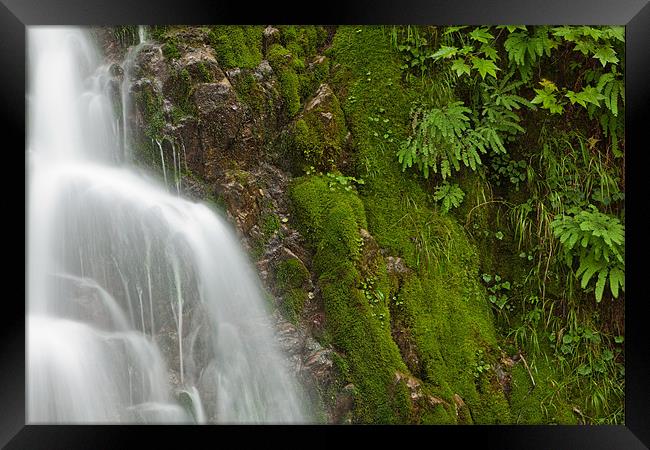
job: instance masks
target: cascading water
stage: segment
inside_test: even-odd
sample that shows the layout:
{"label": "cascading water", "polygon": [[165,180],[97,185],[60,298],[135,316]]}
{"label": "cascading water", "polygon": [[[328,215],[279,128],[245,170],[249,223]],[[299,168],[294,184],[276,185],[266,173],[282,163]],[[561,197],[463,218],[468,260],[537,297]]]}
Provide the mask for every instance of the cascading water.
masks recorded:
{"label": "cascading water", "polygon": [[107,90],[109,73],[86,31],[54,27],[29,27],[28,32],[29,73],[28,318],[27,405],[29,423],[109,423],[120,422],[155,423],[272,423],[303,422],[307,419],[299,388],[287,369],[285,360],[274,344],[274,335],[256,277],[229,226],[206,206],[184,200],[125,163],[125,118],[116,118]]}

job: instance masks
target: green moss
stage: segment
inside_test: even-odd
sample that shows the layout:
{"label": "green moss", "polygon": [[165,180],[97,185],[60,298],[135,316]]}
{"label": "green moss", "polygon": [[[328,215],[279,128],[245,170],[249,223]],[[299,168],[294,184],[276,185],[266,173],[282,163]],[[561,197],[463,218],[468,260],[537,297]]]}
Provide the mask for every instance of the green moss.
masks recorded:
{"label": "green moss", "polygon": [[279,78],[280,82],[280,89],[285,105],[286,112],[288,117],[292,117],[300,110],[300,101],[308,96],[318,86],[314,84],[324,80],[324,72],[328,72],[328,67],[323,67],[315,73],[308,68],[308,63],[318,49],[324,42],[327,34],[323,27],[313,26],[279,26],[281,34],[281,43],[273,44],[267,51],[266,57]]}
{"label": "green moss", "polygon": [[283,310],[287,318],[294,323],[297,323],[301,315],[307,300],[307,293],[301,289],[290,289],[283,297]]}
{"label": "green moss", "polygon": [[206,66],[203,62],[199,62],[197,66],[198,66],[198,70],[201,77],[200,81],[210,83],[215,81],[214,75]]}
{"label": "green moss", "polygon": [[303,57],[316,53],[317,49],[324,44],[327,34],[326,30],[321,26],[291,26],[280,26],[279,29],[281,33],[281,41],[284,46],[288,48],[294,47],[296,56]]}
{"label": "green moss", "polygon": [[258,66],[262,60],[262,39],[263,27],[259,26],[218,26],[212,27],[210,34],[210,41],[216,53],[219,64],[222,68],[227,69],[238,67],[241,68],[254,68]]}
{"label": "green moss", "polygon": [[291,69],[285,69],[280,71],[279,75],[281,95],[285,102],[287,116],[292,117],[300,110],[299,83],[297,74]]}
{"label": "green moss", "polygon": [[286,318],[296,323],[302,313],[308,294],[304,287],[311,275],[302,262],[294,258],[283,260],[276,264],[274,268],[275,286],[282,298],[282,308]]}
{"label": "green moss", "polygon": [[517,363],[512,370],[510,401],[513,423],[520,424],[531,424],[550,423],[570,425],[578,423],[578,418],[573,414],[572,409],[565,386],[561,381],[561,377],[553,367],[544,360],[539,358],[531,367],[531,373],[535,382],[534,387],[529,373],[522,362]]}
{"label": "green moss", "polygon": [[138,106],[144,115],[146,125],[145,134],[149,139],[158,139],[162,138],[162,131],[165,125],[165,118],[163,108],[163,98],[154,88],[152,83],[143,84],[141,90],[135,94],[135,101]]}
{"label": "green moss", "polygon": [[301,85],[301,96],[306,97],[317,89],[319,85],[327,80],[330,72],[330,60],[325,57],[320,57],[310,62],[309,68],[302,80]]}
{"label": "green moss", "polygon": [[175,38],[171,38],[164,43],[162,47],[162,52],[165,58],[170,59],[176,59],[180,57],[180,52],[178,48],[178,42]]}
{"label": "green moss", "polygon": [[[265,113],[273,114],[272,107],[273,109],[272,101],[266,97],[263,89],[251,71],[245,71],[237,81],[235,87],[239,100],[252,108],[252,110],[259,114],[267,112]],[[262,132],[270,132],[270,130],[263,129]]]}
{"label": "green moss", "polygon": [[288,117],[292,117],[297,113],[300,108],[299,83],[298,75],[296,74],[293,62],[295,58],[286,48],[279,44],[274,44],[267,50],[267,58],[271,66],[278,76],[280,83],[280,91],[284,104],[286,113]]}
{"label": "green moss", "polygon": [[153,39],[159,41],[163,41],[165,37],[168,27],[166,26],[161,26],[155,25],[157,26],[152,26],[148,27],[150,35]]}
{"label": "green moss", "polygon": [[363,205],[354,193],[329,189],[326,181],[322,177],[312,176],[298,179],[290,193],[295,209],[297,224],[315,252],[314,259],[314,271],[318,275],[325,306],[327,328],[334,345],[344,353],[351,381],[355,384],[359,394],[355,398],[354,421],[364,423],[396,423],[408,421],[412,412],[407,388],[401,383],[395,383],[396,371],[407,372],[398,350],[391,338],[389,326],[379,318],[381,314],[389,318],[388,308],[384,305],[376,307],[369,304],[361,289],[362,279],[359,269],[363,241],[359,231],[366,226]]}
{"label": "green moss", "polygon": [[184,117],[195,115],[196,109],[192,98],[194,81],[186,67],[180,70],[173,71],[171,75],[171,84],[172,88],[170,94],[174,107],[172,110],[172,118],[177,122]]}
{"label": "green moss", "polygon": [[280,229],[280,222],[278,216],[274,214],[266,214],[262,220],[262,231],[265,236],[270,236]]}
{"label": "green moss", "polygon": [[278,263],[275,269],[275,275],[276,287],[282,291],[286,291],[291,289],[300,288],[306,283],[310,276],[309,272],[301,261],[294,259],[288,259]]}
{"label": "green moss", "polygon": [[457,424],[455,417],[449,413],[442,404],[439,404],[424,412],[422,416],[420,421],[422,424],[433,425],[452,425]]}

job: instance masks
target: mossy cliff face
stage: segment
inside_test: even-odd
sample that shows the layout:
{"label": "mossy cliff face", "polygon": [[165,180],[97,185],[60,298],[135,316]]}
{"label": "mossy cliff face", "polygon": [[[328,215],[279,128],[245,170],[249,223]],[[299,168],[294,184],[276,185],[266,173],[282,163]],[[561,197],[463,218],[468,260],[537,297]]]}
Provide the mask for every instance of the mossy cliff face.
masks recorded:
{"label": "mossy cliff face", "polygon": [[[412,172],[403,173],[395,155],[400,142],[408,136],[411,105],[423,93],[420,84],[403,82],[399,58],[382,27],[219,26],[215,27],[155,27],[152,42],[142,49],[133,80],[141,160],[155,168],[161,159],[151,140],[166,141],[184,149],[181,186],[185,193],[218,204],[236,227],[259,272],[280,331],[280,339],[314,404],[314,420],[333,423],[395,423],[474,424],[572,422],[568,408],[543,416],[540,405],[552,392],[553,369],[542,367],[534,388],[523,362],[505,354],[478,271],[498,266],[495,247],[472,237],[465,228],[465,215],[441,214],[433,205],[425,183]],[[467,177],[464,189],[479,203],[481,183]],[[474,223],[486,227],[492,218],[483,209],[474,213]],[[163,145],[165,161],[172,162],[168,148]]]}

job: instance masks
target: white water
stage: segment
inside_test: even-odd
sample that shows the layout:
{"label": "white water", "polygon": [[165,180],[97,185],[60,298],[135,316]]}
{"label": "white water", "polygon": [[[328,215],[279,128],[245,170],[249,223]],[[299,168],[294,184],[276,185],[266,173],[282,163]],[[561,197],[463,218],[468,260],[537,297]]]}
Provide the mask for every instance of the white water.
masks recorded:
{"label": "white water", "polygon": [[[29,75],[28,200],[28,305],[27,418],[29,423],[206,423],[272,423],[303,422],[307,420],[297,384],[286,368],[286,361],[274,344],[275,338],[256,276],[229,225],[206,206],[179,198],[179,185],[172,196],[165,187],[123,162],[128,159],[128,115],[118,118],[107,95],[108,69],[85,31],[56,27],[29,27],[28,32]],[[128,53],[124,66],[131,66],[139,45]],[[122,85],[122,102],[128,105],[128,79]],[[174,150],[174,168],[180,167],[180,155]]]}

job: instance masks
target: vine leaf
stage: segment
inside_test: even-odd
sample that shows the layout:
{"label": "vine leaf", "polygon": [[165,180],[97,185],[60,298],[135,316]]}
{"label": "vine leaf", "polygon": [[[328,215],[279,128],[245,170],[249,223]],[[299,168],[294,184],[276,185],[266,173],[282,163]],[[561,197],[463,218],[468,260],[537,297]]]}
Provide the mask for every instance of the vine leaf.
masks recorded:
{"label": "vine leaf", "polygon": [[605,67],[607,63],[618,64],[619,60],[614,49],[609,45],[603,46],[597,48],[593,56],[595,58],[599,60],[603,67]]}
{"label": "vine leaf", "polygon": [[451,69],[456,71],[457,76],[459,77],[463,74],[465,74],[469,75],[471,71],[471,70],[470,66],[466,64],[464,60],[460,59],[455,59],[451,67]]}
{"label": "vine leaf", "polygon": [[482,78],[485,79],[486,74],[492,75],[495,79],[497,77],[496,72],[497,70],[501,70],[495,65],[494,61],[475,57],[472,57],[472,63],[473,67],[477,69]]}

